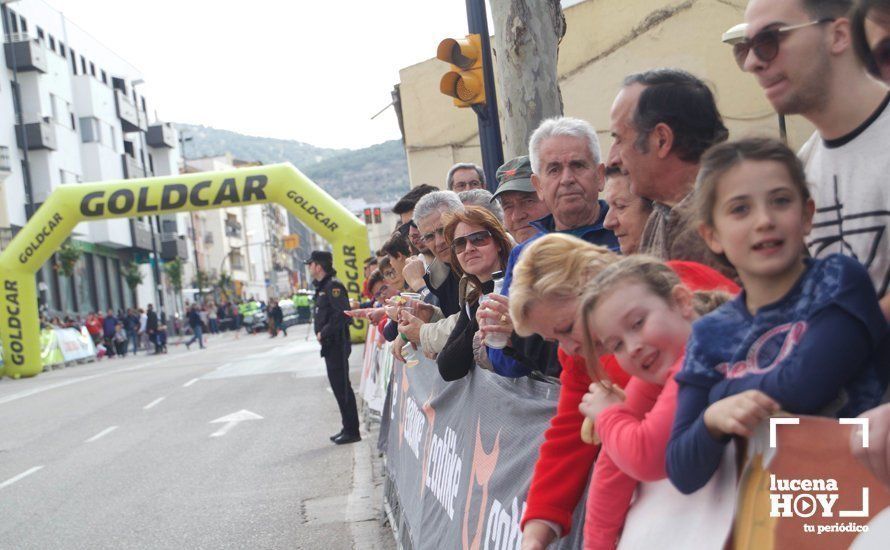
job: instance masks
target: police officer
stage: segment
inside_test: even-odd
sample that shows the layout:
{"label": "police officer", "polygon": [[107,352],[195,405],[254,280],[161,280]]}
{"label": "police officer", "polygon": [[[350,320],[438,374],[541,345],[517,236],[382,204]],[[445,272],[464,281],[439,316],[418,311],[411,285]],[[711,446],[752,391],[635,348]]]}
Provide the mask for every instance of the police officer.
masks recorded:
{"label": "police officer", "polygon": [[332,253],[324,251],[313,251],[307,262],[310,274],[314,280],[315,292],[315,304],[314,327],[317,339],[321,344],[321,355],[325,360],[329,381],[339,406],[343,427],[341,432],[330,438],[336,444],[346,444],[361,441],[356,401],[348,376],[348,359],[351,349],[349,334],[349,319],[343,312],[350,309],[346,287],[335,277],[336,273],[332,265]]}

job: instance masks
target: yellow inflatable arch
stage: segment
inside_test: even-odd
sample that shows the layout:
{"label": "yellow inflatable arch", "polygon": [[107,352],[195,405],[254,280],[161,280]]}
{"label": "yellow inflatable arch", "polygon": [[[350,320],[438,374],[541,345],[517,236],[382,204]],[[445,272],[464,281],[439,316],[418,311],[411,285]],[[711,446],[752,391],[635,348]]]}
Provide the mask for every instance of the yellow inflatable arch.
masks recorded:
{"label": "yellow inflatable arch", "polygon": [[[0,339],[2,343],[5,374],[14,378],[34,376],[41,372],[39,315],[35,274],[60,246],[80,221],[162,214],[273,202],[282,205],[311,229],[332,244],[335,269],[353,297],[359,299],[363,283],[363,262],[370,254],[365,224],[290,164],[285,163],[218,172],[209,172],[152,178],[62,186],[57,188],[0,255]],[[366,327],[363,322],[353,327],[353,337],[359,337]]]}

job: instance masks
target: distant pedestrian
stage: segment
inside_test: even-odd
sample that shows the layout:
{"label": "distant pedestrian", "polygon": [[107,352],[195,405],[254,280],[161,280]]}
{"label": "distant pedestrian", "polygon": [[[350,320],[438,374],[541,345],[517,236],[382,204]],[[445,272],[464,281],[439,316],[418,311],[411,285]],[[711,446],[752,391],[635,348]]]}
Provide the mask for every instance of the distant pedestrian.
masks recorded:
{"label": "distant pedestrian", "polygon": [[129,342],[132,346],[132,351],[134,355],[137,353],[140,324],[139,316],[133,308],[129,308],[125,317],[124,328]]}
{"label": "distant pedestrian", "polygon": [[127,353],[128,337],[122,323],[118,322],[115,327],[115,331],[113,337],[113,343],[116,355],[120,358],[124,358]]}
{"label": "distant pedestrian", "polygon": [[109,357],[115,356],[115,350],[114,339],[116,327],[118,323],[118,319],[116,318],[112,309],[108,309],[107,314],[102,321],[104,343]]}
{"label": "distant pedestrian", "polygon": [[208,326],[210,334],[218,334],[219,330],[217,309],[214,302],[210,302],[206,308],[208,321]]}
{"label": "distant pedestrian", "polygon": [[159,326],[159,320],[157,314],[154,310],[152,304],[148,304],[146,313],[147,317],[146,330],[150,340],[154,345],[155,350],[154,354],[160,353],[162,349],[158,342],[157,334]]}
{"label": "distant pedestrian", "polygon": [[193,332],[193,337],[185,344],[188,350],[190,349],[190,345],[197,340],[201,349],[204,349],[203,335],[202,330],[202,323],[199,309],[197,304],[193,304],[188,314],[188,322]]}
{"label": "distant pedestrian", "polygon": [[278,335],[278,331],[281,330],[287,337],[287,332],[283,320],[283,312],[277,300],[270,301],[269,317],[269,321],[271,337],[275,337]]}

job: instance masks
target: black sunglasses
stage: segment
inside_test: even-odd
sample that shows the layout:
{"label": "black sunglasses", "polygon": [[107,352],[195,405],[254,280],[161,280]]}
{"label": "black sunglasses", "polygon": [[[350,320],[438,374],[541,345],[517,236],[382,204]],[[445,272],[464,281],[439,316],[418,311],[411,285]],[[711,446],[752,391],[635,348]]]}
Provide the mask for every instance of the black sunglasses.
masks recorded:
{"label": "black sunglasses", "polygon": [[492,242],[492,234],[487,230],[482,230],[467,235],[465,236],[457,237],[452,241],[451,248],[456,254],[460,254],[465,251],[468,242],[476,248],[488,245]]}
{"label": "black sunglasses", "polygon": [[733,49],[734,56],[740,68],[744,68],[745,61],[750,50],[761,62],[769,62],[775,59],[779,52],[780,43],[783,36],[791,31],[835,21],[835,18],[825,18],[800,24],[763,30],[750,38],[746,38],[734,44]]}

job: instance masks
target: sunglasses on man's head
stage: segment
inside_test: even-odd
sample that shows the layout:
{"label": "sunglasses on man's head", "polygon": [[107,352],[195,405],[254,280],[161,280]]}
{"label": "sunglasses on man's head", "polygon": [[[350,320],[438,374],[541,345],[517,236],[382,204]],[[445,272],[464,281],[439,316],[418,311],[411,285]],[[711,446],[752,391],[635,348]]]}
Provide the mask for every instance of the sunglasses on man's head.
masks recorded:
{"label": "sunglasses on man's head", "polygon": [[772,62],[778,55],[781,41],[784,35],[792,31],[812,26],[835,21],[835,18],[825,18],[818,20],[795,25],[774,28],[763,30],[750,38],[746,38],[734,44],[733,49],[734,56],[740,68],[743,68],[750,50],[762,62]]}
{"label": "sunglasses on man's head", "polygon": [[468,242],[476,248],[488,245],[492,242],[492,234],[487,230],[482,230],[466,235],[467,236],[456,237],[452,242],[451,246],[456,254],[460,254],[465,251]]}
{"label": "sunglasses on man's head", "polygon": [[416,226],[413,220],[409,220],[409,221],[402,224],[396,229],[403,237],[407,237],[410,231],[410,227],[416,227]]}

